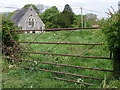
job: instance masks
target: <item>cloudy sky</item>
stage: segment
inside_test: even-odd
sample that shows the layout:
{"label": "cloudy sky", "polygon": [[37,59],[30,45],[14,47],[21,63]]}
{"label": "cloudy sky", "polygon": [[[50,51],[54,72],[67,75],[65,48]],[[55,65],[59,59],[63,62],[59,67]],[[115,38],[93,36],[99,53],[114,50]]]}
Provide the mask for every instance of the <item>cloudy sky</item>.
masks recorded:
{"label": "cloudy sky", "polygon": [[[11,12],[15,10],[17,9],[15,8],[21,8],[26,4],[35,4],[35,5],[39,4],[43,4],[50,7],[53,6],[57,6],[60,11],[62,11],[65,5],[68,4],[71,6],[74,12],[74,13],[78,14],[82,13],[80,11],[81,6],[83,9],[83,14],[89,13],[93,13],[98,15],[98,17],[107,17],[107,14],[104,12],[108,12],[108,8],[109,9],[113,12],[112,8],[110,7],[112,6],[116,12],[118,9],[118,4],[119,0],[0,0],[0,12]],[[16,7],[14,8],[8,8],[10,7]]]}

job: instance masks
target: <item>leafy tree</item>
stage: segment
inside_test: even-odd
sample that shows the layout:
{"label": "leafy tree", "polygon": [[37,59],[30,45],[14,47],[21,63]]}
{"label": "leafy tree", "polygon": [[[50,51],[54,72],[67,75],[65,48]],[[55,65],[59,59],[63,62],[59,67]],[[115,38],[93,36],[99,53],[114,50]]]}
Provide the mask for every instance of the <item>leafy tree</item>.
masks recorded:
{"label": "leafy tree", "polygon": [[60,13],[56,6],[52,6],[52,7],[48,9],[40,15],[41,19],[42,19],[46,26],[46,28],[60,28],[58,27],[62,28],[66,28],[71,27],[74,21],[74,14],[70,6],[68,4],[66,5],[65,6],[65,7],[63,11],[63,12]]}
{"label": "leafy tree", "polygon": [[[74,27],[82,27],[81,20],[81,15],[74,15],[74,23],[71,25]],[[86,15],[83,15],[83,23],[84,27],[91,27],[92,26],[90,22],[86,20]]]}
{"label": "leafy tree", "polygon": [[74,21],[74,11],[73,13],[72,9],[69,4],[66,4],[64,8],[63,13],[68,15],[70,16],[65,18],[69,18],[72,25]]}
{"label": "leafy tree", "polygon": [[80,23],[81,19],[81,15],[74,15],[74,21],[72,25],[74,27],[81,27],[81,21]]}
{"label": "leafy tree", "polygon": [[62,13],[59,14],[57,18],[59,26],[60,27],[65,28],[72,27],[72,25],[74,21],[74,14],[71,7],[67,4],[66,4]]}
{"label": "leafy tree", "polygon": [[31,6],[36,10],[38,10],[36,5],[32,4],[27,4],[22,8],[27,8]]}
{"label": "leafy tree", "polygon": [[101,24],[101,28],[102,30],[105,34],[107,38],[107,41],[109,45],[109,49],[113,52],[113,76],[118,79],[120,79],[120,14],[116,14],[112,15],[108,20],[102,20],[100,26]]}
{"label": "leafy tree", "polygon": [[97,25],[98,24],[97,21],[97,15],[92,13],[87,13],[85,16],[84,20],[85,20],[88,25],[88,26]]}
{"label": "leafy tree", "polygon": [[22,8],[27,8],[31,6],[35,9],[36,13],[40,14],[39,13],[39,10],[38,10],[36,5],[32,4],[27,4]]}
{"label": "leafy tree", "polygon": [[[10,30],[14,30],[18,28],[17,27],[13,25],[15,24],[10,20],[8,19],[10,18],[5,17],[5,14],[2,20],[2,43],[4,47],[12,47],[16,44],[14,43],[12,43],[8,41],[13,41],[13,38],[16,42],[18,39],[18,38],[17,34],[15,34],[11,32],[10,31]],[[7,49],[3,49],[3,52],[6,52]],[[6,53],[6,55],[9,55],[11,53]]]}
{"label": "leafy tree", "polygon": [[56,6],[52,6],[52,7],[48,9],[40,15],[41,19],[42,19],[46,26],[46,28],[57,28],[58,27],[57,20],[57,16],[59,13],[59,11]]}
{"label": "leafy tree", "polygon": [[66,4],[64,8],[63,12],[68,12],[72,14],[74,14],[74,11],[73,13],[72,9],[69,4]]}
{"label": "leafy tree", "polygon": [[61,28],[67,28],[71,26],[71,23],[69,14],[64,13],[60,13],[57,17],[58,26]]}

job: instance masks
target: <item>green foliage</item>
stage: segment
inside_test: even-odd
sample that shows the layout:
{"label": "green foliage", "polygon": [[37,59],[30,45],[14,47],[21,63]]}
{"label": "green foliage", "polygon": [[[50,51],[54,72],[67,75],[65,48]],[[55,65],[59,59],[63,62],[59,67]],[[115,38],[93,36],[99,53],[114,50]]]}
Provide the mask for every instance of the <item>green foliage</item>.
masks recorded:
{"label": "green foliage", "polygon": [[[54,6],[48,9],[40,15],[41,19],[42,19],[46,26],[46,28],[62,28],[77,27],[81,27],[81,15],[77,15],[73,13],[75,12],[73,12],[71,7],[69,6],[71,5],[66,4],[63,11],[61,12],[60,13],[56,6]],[[97,21],[98,23],[97,19],[97,15],[91,13],[87,13],[89,14],[83,15],[84,27],[91,27],[92,25],[96,25],[98,24]]]}
{"label": "green foliage", "polygon": [[[85,15],[83,15],[83,26],[86,27],[92,27],[94,25],[98,25],[97,15],[92,13],[88,13]],[[81,15],[74,15],[74,21],[72,25],[74,27],[81,27],[82,26],[81,23]]]}
{"label": "green foliage", "polygon": [[84,17],[84,19],[86,22],[88,26],[97,25],[98,24],[97,21],[97,15],[92,13],[87,13]]}
{"label": "green foliage", "polygon": [[109,44],[111,50],[114,50],[116,48],[120,48],[120,14],[115,14],[111,16],[112,17],[107,20],[102,20],[100,25],[102,30],[106,36],[108,44]]}
{"label": "green foliage", "polygon": [[4,17],[3,16],[2,23],[2,40],[3,46],[8,47],[13,47],[15,43],[11,43],[7,41],[13,41],[13,38],[16,42],[18,39],[18,38],[17,34],[11,33],[10,30],[14,30],[18,28],[15,26],[14,27],[14,23],[10,20],[8,19],[10,18]]}
{"label": "green foliage", "polygon": [[112,15],[108,20],[102,20],[101,26],[103,26],[101,28],[105,35],[106,35],[107,41],[109,45],[109,49],[112,51],[113,55],[113,75],[115,79],[120,79],[120,69],[119,71],[120,67],[120,14],[116,14]]}
{"label": "green foliage", "polygon": [[72,9],[69,4],[66,4],[64,8],[63,12],[68,12],[74,14],[74,11],[73,13]]}
{"label": "green foliage", "polygon": [[105,78],[101,84],[101,87],[104,88],[117,88],[115,89],[120,88],[120,80],[116,80],[112,79],[115,77],[110,77],[109,79]]}
{"label": "green foliage", "polygon": [[[81,15],[74,15],[74,21],[72,25],[74,27],[82,27],[81,22]],[[88,16],[84,15],[83,16],[83,26],[86,27],[92,27],[93,23],[89,20],[86,20],[86,17]]]}
{"label": "green foliage", "polygon": [[64,9],[64,11],[60,13],[56,6],[52,6],[52,7],[48,9],[40,15],[41,19],[42,19],[46,26],[46,28],[60,28],[58,27],[62,28],[66,28],[71,27],[74,21],[74,14],[70,6],[67,4]]}
{"label": "green foliage", "polygon": [[37,13],[39,14],[39,10],[38,10],[36,5],[32,4],[27,4],[22,8],[30,8],[28,7],[32,6],[36,12]]}
{"label": "green foliage", "polygon": [[80,23],[81,19],[81,15],[74,15],[74,21],[72,25],[75,27],[81,27],[81,21]]}
{"label": "green foliage", "polygon": [[[59,17],[59,19],[62,19],[57,21],[60,23],[60,26],[66,28],[71,27],[74,21],[74,14],[71,7],[69,6],[71,5],[66,4],[63,11]],[[63,24],[62,25],[62,23],[63,23]]]}
{"label": "green foliage", "polygon": [[22,8],[27,8],[31,6],[36,10],[38,10],[36,5],[32,4],[27,4]]}
{"label": "green foliage", "polygon": [[41,19],[42,19],[46,26],[46,28],[57,28],[58,27],[57,20],[57,16],[59,13],[59,11],[56,6],[52,6],[52,7],[48,9],[40,15]]}
{"label": "green foliage", "polygon": [[61,13],[57,16],[57,20],[59,27],[63,28],[67,28],[71,26],[70,16],[68,12],[63,12],[65,13]]}

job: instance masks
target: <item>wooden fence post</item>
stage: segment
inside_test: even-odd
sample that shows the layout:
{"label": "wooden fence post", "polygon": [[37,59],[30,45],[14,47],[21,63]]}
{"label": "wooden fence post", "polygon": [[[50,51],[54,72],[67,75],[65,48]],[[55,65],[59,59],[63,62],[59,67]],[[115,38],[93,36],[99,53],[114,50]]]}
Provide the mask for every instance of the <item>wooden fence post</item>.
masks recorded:
{"label": "wooden fence post", "polygon": [[120,48],[115,48],[113,51],[113,75],[115,79],[120,79]]}

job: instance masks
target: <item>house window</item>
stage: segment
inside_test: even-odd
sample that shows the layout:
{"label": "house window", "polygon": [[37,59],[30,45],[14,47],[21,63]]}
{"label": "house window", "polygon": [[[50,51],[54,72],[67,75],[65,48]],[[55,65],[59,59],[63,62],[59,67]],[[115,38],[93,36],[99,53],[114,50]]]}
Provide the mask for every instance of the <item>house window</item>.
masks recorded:
{"label": "house window", "polygon": [[28,23],[29,27],[34,27],[35,23],[35,20],[33,16],[31,15],[28,20],[29,25]]}
{"label": "house window", "polygon": [[39,28],[42,29],[42,27]]}
{"label": "house window", "polygon": [[32,19],[32,23],[31,21],[32,24],[32,28],[34,25],[34,19]]}
{"label": "house window", "polygon": [[31,26],[31,19],[29,19],[29,26]]}
{"label": "house window", "polygon": [[29,26],[32,27],[34,26],[34,19],[29,19]]}

